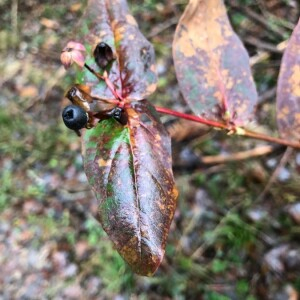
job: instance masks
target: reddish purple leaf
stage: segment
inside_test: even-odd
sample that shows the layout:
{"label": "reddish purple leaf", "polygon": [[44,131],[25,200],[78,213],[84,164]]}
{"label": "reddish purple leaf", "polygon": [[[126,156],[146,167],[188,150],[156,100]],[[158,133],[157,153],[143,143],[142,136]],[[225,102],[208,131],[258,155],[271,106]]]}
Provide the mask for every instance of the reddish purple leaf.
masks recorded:
{"label": "reddish purple leaf", "polygon": [[[155,57],[154,51],[152,46],[139,31],[136,21],[130,13],[126,0],[89,0],[85,14],[79,28],[80,32],[78,36],[79,41],[85,45],[88,54],[86,62],[98,72],[102,73],[104,70],[97,65],[93,56],[93,53],[99,43],[104,43],[110,47],[115,58],[112,64],[108,66],[109,77],[112,82],[121,95],[125,98],[129,98],[133,100],[140,100],[145,98],[154,92],[156,88]],[[83,83],[92,87],[91,92],[91,97],[106,99],[114,99],[113,95],[104,82],[99,82],[99,80],[85,69],[84,76],[78,76],[79,83]]]}
{"label": "reddish purple leaf", "polygon": [[190,107],[195,114],[203,116],[207,119],[214,120],[221,122],[227,121],[231,121],[238,125],[243,125],[251,119],[257,99],[257,92],[251,74],[248,55],[240,40],[234,32],[229,22],[225,7],[222,0],[190,0],[190,1],[177,27],[173,45],[173,53],[176,72],[182,94]]}
{"label": "reddish purple leaf", "polygon": [[298,24],[295,28],[283,57],[278,81],[277,98],[277,121],[280,135],[284,138],[294,141],[300,140],[300,19]]}
{"label": "reddish purple leaf", "polygon": [[[87,51],[86,67],[77,76],[78,82],[67,94],[72,103],[82,108],[90,118],[87,128],[92,127],[96,118],[102,119],[93,129],[84,130],[82,141],[85,173],[99,201],[98,219],[121,255],[136,273],[143,275],[153,275],[163,259],[167,237],[176,206],[177,193],[172,172],[171,151],[171,142],[167,132],[161,123],[154,108],[144,98],[151,94],[156,88],[153,47],[141,34],[134,19],[129,13],[126,0],[89,0],[86,12],[80,27],[79,42],[84,44]],[[63,60],[66,66],[73,60],[74,51],[67,48],[68,55],[64,55]],[[121,99],[120,107],[104,110],[104,106],[115,104],[111,99]],[[106,83],[103,76],[109,76]]]}
{"label": "reddish purple leaf", "polygon": [[154,107],[150,105],[148,101],[133,102],[124,110],[128,115],[128,126],[123,126],[114,119],[103,120],[94,128],[85,132],[83,142],[84,167],[89,181],[97,197],[100,201],[98,219],[121,255],[136,273],[143,275],[153,275],[163,259],[166,241],[176,205],[177,191],[174,184],[172,170],[170,137],[158,117]]}

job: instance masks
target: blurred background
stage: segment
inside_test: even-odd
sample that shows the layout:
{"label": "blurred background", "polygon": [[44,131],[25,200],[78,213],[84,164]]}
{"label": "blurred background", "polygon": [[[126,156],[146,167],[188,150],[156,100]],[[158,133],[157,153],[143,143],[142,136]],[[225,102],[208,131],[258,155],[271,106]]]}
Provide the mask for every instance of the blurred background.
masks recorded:
{"label": "blurred background", "polygon": [[[168,240],[165,259],[153,278],[140,277],[132,273],[120,257],[93,216],[97,209],[97,202],[90,189],[83,170],[78,136],[64,126],[61,117],[61,110],[67,103],[63,93],[73,82],[72,77],[65,72],[59,61],[60,52],[85,8],[85,1],[36,1],[0,0],[0,130],[0,299],[242,299],[300,299],[300,153],[259,141],[228,136],[224,133],[210,130],[206,127],[176,120],[168,116],[161,116],[172,137],[174,169],[177,185],[180,191],[178,206]],[[276,83],[283,51],[300,14],[299,2],[295,0],[227,0],[226,4],[232,24],[249,51],[254,76],[259,93],[259,103],[253,129],[276,136],[275,105]],[[128,1],[144,35],[153,43],[156,51],[159,79],[158,90],[150,99],[153,103],[184,112],[189,112],[178,89],[171,54],[171,45],[176,25],[188,0],[140,1]]]}

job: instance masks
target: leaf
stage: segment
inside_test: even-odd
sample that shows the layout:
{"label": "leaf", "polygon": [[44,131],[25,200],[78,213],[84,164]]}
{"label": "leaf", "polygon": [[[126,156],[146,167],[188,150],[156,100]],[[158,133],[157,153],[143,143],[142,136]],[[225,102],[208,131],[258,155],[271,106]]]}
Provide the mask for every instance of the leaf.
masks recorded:
{"label": "leaf", "polygon": [[210,120],[225,121],[231,120],[238,125],[242,125],[250,119],[253,113],[254,107],[257,101],[257,92],[251,74],[248,55],[240,40],[233,31],[228,19],[225,6],[222,0],[190,0],[190,1],[177,27],[173,44],[173,54],[176,72],[182,94],[190,107],[195,114],[200,115]]}
{"label": "leaf", "polygon": [[172,172],[171,151],[170,139],[167,132],[161,123],[153,106],[146,100],[132,102],[130,106],[125,109],[128,116],[128,125],[124,127],[112,118],[101,122],[94,128],[85,132],[83,143],[84,168],[90,183],[100,203],[99,208],[98,219],[121,255],[129,264],[136,273],[147,276],[153,274],[162,261],[167,237],[176,206],[177,191],[174,185],[174,180]]}
{"label": "leaf", "polygon": [[284,54],[283,57],[279,75],[277,91],[277,122],[280,135],[289,140],[300,140],[300,19],[298,24],[294,30]]}
{"label": "leaf", "polygon": [[[140,100],[145,98],[154,92],[156,88],[155,56],[153,47],[145,38],[139,30],[135,20],[129,11],[126,0],[89,0],[86,11],[82,19],[83,20],[79,27],[80,32],[78,36],[79,41],[85,44],[88,54],[86,62],[97,72],[103,72],[95,62],[93,53],[97,45],[102,42],[108,45],[112,50],[116,58],[110,67],[109,72],[109,77],[116,88],[124,98],[129,98],[135,100]],[[114,99],[113,95],[104,82],[101,82],[86,69],[83,76],[81,74],[78,78],[79,83],[84,83],[91,86],[91,96],[98,99],[100,94],[102,99]]]}

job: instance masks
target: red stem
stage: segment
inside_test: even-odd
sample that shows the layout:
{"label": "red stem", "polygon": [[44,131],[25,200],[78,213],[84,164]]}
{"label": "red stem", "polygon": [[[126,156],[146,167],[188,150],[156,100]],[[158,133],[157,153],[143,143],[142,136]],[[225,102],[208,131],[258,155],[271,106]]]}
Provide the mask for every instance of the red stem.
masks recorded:
{"label": "red stem", "polygon": [[123,102],[124,100],[124,99],[118,92],[114,87],[112,83],[109,79],[110,78],[106,77],[104,79],[108,87],[111,91],[115,97],[117,100],[118,98],[118,100]]}
{"label": "red stem", "polygon": [[84,63],[84,67],[100,80],[106,81],[105,82],[106,84],[116,99],[123,102],[124,100],[124,99],[118,92],[113,85],[113,84],[110,80],[107,75],[103,76],[98,73],[92,68],[89,65],[85,64]]}
{"label": "red stem", "polygon": [[171,115],[188,120],[200,123],[205,124],[209,126],[212,126],[216,128],[228,129],[228,126],[225,124],[220,123],[213,121],[208,120],[195,116],[175,111],[162,107],[157,107],[157,106],[155,107],[158,112]]}
{"label": "red stem", "polygon": [[233,127],[232,125],[223,124],[218,122],[208,120],[195,116],[178,112],[162,107],[155,107],[158,112],[166,114],[175,116],[181,118],[210,126],[217,128],[220,128],[237,133],[239,135],[247,137],[266,141],[292,147],[298,149],[300,149],[300,143],[291,142],[283,139],[272,137],[262,134],[250,131],[246,129]]}

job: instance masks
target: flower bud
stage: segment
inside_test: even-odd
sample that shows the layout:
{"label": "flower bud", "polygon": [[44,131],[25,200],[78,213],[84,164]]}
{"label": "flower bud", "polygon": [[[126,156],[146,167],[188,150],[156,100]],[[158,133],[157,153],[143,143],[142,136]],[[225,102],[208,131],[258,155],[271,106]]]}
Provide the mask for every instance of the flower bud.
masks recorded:
{"label": "flower bud", "polygon": [[67,45],[62,51],[60,58],[63,65],[64,65],[65,69],[67,69],[74,63],[81,67],[81,68],[84,66],[85,62],[85,58],[84,53],[86,50],[83,44],[72,41],[70,41]]}

